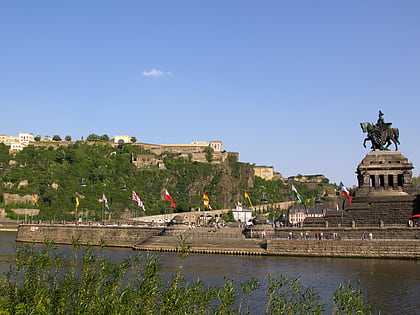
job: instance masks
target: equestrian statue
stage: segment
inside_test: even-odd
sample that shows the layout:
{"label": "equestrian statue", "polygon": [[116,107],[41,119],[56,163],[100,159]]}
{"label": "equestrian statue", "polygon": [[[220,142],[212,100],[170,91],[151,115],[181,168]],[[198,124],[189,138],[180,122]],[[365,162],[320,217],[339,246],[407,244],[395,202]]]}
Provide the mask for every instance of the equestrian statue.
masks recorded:
{"label": "equestrian statue", "polygon": [[367,122],[360,123],[362,129],[365,134],[367,131],[367,136],[364,140],[363,145],[366,149],[366,141],[371,141],[371,148],[373,151],[378,150],[389,150],[388,148],[393,142],[395,145],[395,150],[398,151],[399,137],[399,128],[391,128],[392,123],[385,123],[383,116],[384,114],[379,110],[378,120],[376,124],[371,123]]}

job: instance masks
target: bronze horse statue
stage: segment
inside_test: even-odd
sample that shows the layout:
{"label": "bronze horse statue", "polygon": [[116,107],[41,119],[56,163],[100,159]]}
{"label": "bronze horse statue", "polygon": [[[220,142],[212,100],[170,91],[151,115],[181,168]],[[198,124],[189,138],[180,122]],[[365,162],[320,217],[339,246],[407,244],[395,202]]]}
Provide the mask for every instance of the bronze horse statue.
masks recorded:
{"label": "bronze horse statue", "polygon": [[385,123],[374,125],[368,122],[360,123],[363,132],[368,134],[364,141],[363,145],[366,149],[366,141],[371,141],[372,146],[371,149],[374,150],[378,149],[379,150],[388,150],[388,148],[392,142],[395,144],[395,150],[398,151],[398,144],[400,144],[399,139],[399,129],[390,127],[391,123]]}

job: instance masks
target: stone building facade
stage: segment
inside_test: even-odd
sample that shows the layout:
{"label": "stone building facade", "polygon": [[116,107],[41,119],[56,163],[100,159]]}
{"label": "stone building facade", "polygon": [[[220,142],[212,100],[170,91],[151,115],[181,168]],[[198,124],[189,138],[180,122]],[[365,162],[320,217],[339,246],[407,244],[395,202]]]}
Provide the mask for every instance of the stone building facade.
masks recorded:
{"label": "stone building facade", "polygon": [[160,169],[166,169],[163,160],[156,158],[154,155],[150,154],[141,154],[137,155],[132,158],[132,163],[138,168],[143,168],[149,166],[157,166],[159,170]]}
{"label": "stone building facade", "polygon": [[205,149],[209,147],[213,149],[214,153],[222,152],[222,141],[210,141],[209,143],[205,142],[192,142],[188,144],[165,144],[159,145],[155,144],[139,143],[135,144],[142,146],[146,150],[158,155],[159,155],[165,152],[176,153],[182,153],[186,154],[191,153],[200,153],[205,152]]}
{"label": "stone building facade", "polygon": [[26,133],[20,132],[18,136],[18,137],[11,136],[7,135],[0,135],[0,143],[2,143],[10,147],[9,151],[10,153],[20,151],[29,144],[34,142],[34,135],[31,133]]}
{"label": "stone building facade", "polygon": [[272,180],[274,176],[274,168],[270,166],[271,167],[263,166],[254,166],[254,175],[262,178],[268,180]]}
{"label": "stone building facade", "polygon": [[394,192],[410,192],[412,187],[412,173],[413,165],[399,151],[372,151],[366,155],[357,168],[358,189],[357,192],[359,196],[381,193],[387,192],[388,195]]}
{"label": "stone building facade", "polygon": [[128,136],[129,135],[120,136],[116,135],[115,137],[114,135],[114,143],[119,143],[117,144],[126,143],[131,143],[132,137]]}

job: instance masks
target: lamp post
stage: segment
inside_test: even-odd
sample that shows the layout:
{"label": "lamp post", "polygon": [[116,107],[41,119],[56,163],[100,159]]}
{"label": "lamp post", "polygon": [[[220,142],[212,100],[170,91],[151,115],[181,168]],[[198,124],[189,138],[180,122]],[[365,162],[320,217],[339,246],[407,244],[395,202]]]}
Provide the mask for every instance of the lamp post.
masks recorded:
{"label": "lamp post", "polygon": [[[82,187],[86,187],[87,185],[86,181],[85,183],[85,178],[82,178],[81,181],[80,186]],[[76,214],[75,221],[77,225],[78,215],[78,208],[77,210],[78,205],[76,205],[76,209],[75,210]],[[78,194],[76,191],[76,195],[75,197],[77,201],[78,199]],[[87,219],[86,220],[87,222]]]}
{"label": "lamp post", "polygon": [[[132,218],[134,218],[136,213],[135,212],[135,211],[132,206],[131,197],[130,199],[130,212],[132,216]],[[123,191],[127,191],[127,186],[125,181],[122,182],[123,186],[122,184],[121,189]]]}

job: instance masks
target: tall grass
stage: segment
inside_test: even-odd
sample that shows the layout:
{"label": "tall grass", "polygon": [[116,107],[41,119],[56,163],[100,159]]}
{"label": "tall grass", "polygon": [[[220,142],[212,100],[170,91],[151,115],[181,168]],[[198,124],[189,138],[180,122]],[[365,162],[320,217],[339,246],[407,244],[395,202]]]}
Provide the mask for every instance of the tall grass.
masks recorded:
{"label": "tall grass", "polygon": [[[138,255],[123,259],[117,263],[112,263],[109,258],[89,247],[81,249],[77,241],[73,245],[72,253],[68,258],[50,242],[46,242],[41,248],[30,245],[21,245],[16,248],[16,263],[10,266],[9,271],[0,277],[0,314],[178,314],[324,314],[325,304],[314,289],[303,287],[297,279],[291,279],[281,276],[277,278],[270,277],[268,283],[265,308],[257,310],[251,308],[253,301],[253,293],[262,286],[258,279],[253,278],[238,284],[231,279],[226,278],[221,286],[210,286],[199,280],[189,282],[183,277],[181,264],[173,275],[168,278],[162,276],[159,255]],[[359,286],[349,283],[339,287],[333,296],[334,314],[371,314],[371,307],[364,300]],[[188,249],[188,244],[184,242],[181,247]],[[189,256],[183,251],[183,258]]]}

